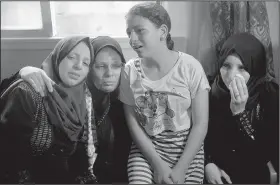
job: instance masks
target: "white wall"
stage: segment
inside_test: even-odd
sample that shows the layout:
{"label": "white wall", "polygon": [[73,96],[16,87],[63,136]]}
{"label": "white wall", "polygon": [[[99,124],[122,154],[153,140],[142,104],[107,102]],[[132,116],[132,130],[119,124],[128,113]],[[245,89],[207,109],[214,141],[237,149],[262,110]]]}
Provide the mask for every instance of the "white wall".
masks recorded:
{"label": "white wall", "polygon": [[[211,45],[211,36],[212,32],[209,2],[197,1],[198,2],[190,1],[167,1],[163,3],[170,15],[172,24],[171,35],[175,42],[175,49],[191,54],[201,62],[204,68],[205,72],[211,74],[214,69],[215,57],[213,49]],[[17,71],[24,66],[28,65],[37,66],[39,67],[42,62],[51,51],[57,42],[57,39],[36,39],[28,40],[24,39],[18,40],[7,40],[1,39],[1,79],[6,78]],[[279,62],[280,58],[279,47],[279,2],[266,2],[268,15],[269,17],[270,29],[273,51],[275,70],[278,80],[279,78]],[[121,43],[126,60],[136,56],[136,53],[129,47],[127,39],[116,39]]]}
{"label": "white wall", "polygon": [[[25,66],[29,65],[30,66],[40,67],[40,66],[43,61],[50,53],[55,46],[59,39],[19,39],[21,40],[15,39],[1,39],[1,80],[8,77],[15,73],[20,69]],[[119,38],[121,39],[117,39],[121,46],[126,60],[136,57],[137,55],[131,48],[128,43],[128,39],[124,38]],[[175,45],[175,50],[186,51],[186,39],[183,37],[175,37],[174,39]]]}

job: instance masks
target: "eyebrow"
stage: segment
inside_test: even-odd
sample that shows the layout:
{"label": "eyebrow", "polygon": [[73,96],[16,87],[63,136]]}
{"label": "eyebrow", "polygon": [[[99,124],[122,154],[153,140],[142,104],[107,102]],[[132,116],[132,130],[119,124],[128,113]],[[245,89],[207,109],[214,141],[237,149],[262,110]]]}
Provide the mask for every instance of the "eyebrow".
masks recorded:
{"label": "eyebrow", "polygon": [[[103,61],[104,60],[100,61],[96,60],[95,63],[95,64],[99,63],[97,64],[107,64],[107,62]],[[123,62],[120,60],[113,60],[113,64],[120,64]]]}
{"label": "eyebrow", "polygon": [[[68,54],[72,55],[71,54],[76,56],[80,56],[81,55],[75,52],[72,51]],[[85,59],[90,60],[90,58],[89,57],[85,57]]]}
{"label": "eyebrow", "polygon": [[[132,29],[145,28],[145,26],[141,25],[136,25],[132,27]],[[129,30],[129,28],[127,28],[126,31],[127,33]]]}

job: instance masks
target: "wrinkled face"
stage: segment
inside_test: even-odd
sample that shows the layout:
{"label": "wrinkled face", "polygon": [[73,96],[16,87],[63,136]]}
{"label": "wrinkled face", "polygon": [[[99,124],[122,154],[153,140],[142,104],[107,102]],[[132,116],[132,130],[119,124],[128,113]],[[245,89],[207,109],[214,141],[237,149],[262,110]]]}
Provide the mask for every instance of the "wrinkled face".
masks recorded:
{"label": "wrinkled face", "polygon": [[242,63],[240,59],[237,55],[229,55],[224,62],[221,68],[220,69],[221,76],[223,81],[228,88],[229,88],[229,85],[234,78],[237,74],[242,75],[245,80],[246,84],[247,83],[250,77],[250,74],[244,69],[244,65]]}
{"label": "wrinkled face", "polygon": [[77,85],[85,79],[89,71],[90,57],[90,52],[89,48],[84,42],[80,42],[75,48],[73,48],[71,52],[63,59],[59,65],[59,74],[62,81],[65,85],[69,86],[73,86]]}
{"label": "wrinkled face", "polygon": [[160,33],[161,35],[160,29],[159,29],[149,20],[143,17],[135,15],[130,15],[126,20],[127,27],[126,31],[130,41],[129,41],[131,46],[138,55],[140,58],[148,57],[152,56],[153,51],[158,48],[158,46],[160,43]]}
{"label": "wrinkled face", "polygon": [[121,56],[113,49],[109,47],[105,47],[98,52],[93,65],[93,71],[92,69],[93,77],[93,81],[96,88],[104,92],[111,92],[115,90],[118,87],[120,78],[121,70],[123,66],[122,59],[121,61]]}

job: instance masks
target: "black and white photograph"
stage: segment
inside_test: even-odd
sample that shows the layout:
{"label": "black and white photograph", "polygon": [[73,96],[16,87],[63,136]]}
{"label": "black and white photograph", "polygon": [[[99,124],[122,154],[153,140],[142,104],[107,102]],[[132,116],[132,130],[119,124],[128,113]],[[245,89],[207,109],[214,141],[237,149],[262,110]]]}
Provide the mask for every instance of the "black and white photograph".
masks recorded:
{"label": "black and white photograph", "polygon": [[0,184],[279,184],[279,129],[280,25],[280,1],[232,1],[191,0],[120,1],[7,1],[1,1],[1,50],[0,75]]}

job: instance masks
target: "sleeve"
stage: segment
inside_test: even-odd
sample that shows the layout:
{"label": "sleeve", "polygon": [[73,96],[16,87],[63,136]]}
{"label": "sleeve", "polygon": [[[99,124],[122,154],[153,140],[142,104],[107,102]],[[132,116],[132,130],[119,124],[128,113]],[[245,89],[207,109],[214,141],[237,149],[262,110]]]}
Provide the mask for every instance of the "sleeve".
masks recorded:
{"label": "sleeve", "polygon": [[120,92],[119,97],[120,101],[124,103],[125,104],[132,106],[135,105],[134,97],[133,92],[130,85],[132,80],[133,80],[134,75],[136,75],[134,71],[132,71],[131,67],[128,62],[125,66],[125,67],[121,72],[120,88]]}
{"label": "sleeve", "polygon": [[197,60],[193,58],[187,68],[188,68],[187,74],[189,82],[188,81],[191,97],[193,100],[196,96],[196,94],[202,90],[205,90],[210,91],[210,88],[208,80],[201,64]]}
{"label": "sleeve", "polygon": [[27,175],[31,161],[32,151],[30,143],[30,138],[32,137],[33,131],[37,124],[34,120],[34,116],[36,112],[36,105],[32,97],[31,93],[17,85],[10,93],[7,97],[7,102],[3,109],[1,113],[0,127],[1,133],[1,147],[6,149],[1,151],[1,158],[2,160],[4,156],[4,160],[1,164],[1,168],[7,172],[16,175],[16,179],[20,182],[24,181],[25,182],[29,180]]}
{"label": "sleeve", "polygon": [[[260,127],[262,128],[260,128],[263,132],[259,132],[259,139],[261,151],[267,151],[265,152],[264,152],[266,160],[266,162],[271,161],[275,170],[279,173],[279,88],[278,84],[272,84],[275,86],[270,86],[267,91],[266,95],[262,98],[262,100],[264,107],[263,123]],[[258,129],[257,132],[258,134]]]}
{"label": "sleeve", "polygon": [[1,81],[0,88],[0,94],[2,94],[15,80],[20,79],[19,72],[17,72],[17,73],[8,78],[6,78]]}
{"label": "sleeve", "polygon": [[208,130],[204,141],[205,157],[205,166],[209,163],[214,163],[218,166],[223,169],[225,168],[223,161],[229,160],[228,159],[227,151],[228,151],[230,146],[227,141],[232,136],[227,134],[228,130],[226,124],[227,122],[223,116],[224,114],[217,106],[217,99],[214,97],[210,95],[209,100],[209,119]]}
{"label": "sleeve", "polygon": [[244,110],[244,111],[240,113],[233,116],[233,117],[235,121],[238,125],[239,126],[239,130],[243,133],[244,136],[248,137],[253,140],[255,140],[255,131],[252,127],[252,125],[250,117],[250,111]]}
{"label": "sleeve", "polygon": [[216,116],[216,109],[214,105],[213,104],[215,100],[214,98],[210,96],[209,101],[209,119],[208,130],[204,141],[205,145],[205,166],[209,163],[217,163],[217,161],[215,161],[215,157],[217,158],[217,152],[221,149],[219,148],[223,143],[220,142],[220,138],[222,138],[221,134],[223,131],[223,127],[220,127],[218,120]]}

